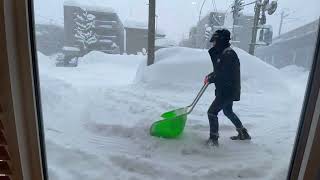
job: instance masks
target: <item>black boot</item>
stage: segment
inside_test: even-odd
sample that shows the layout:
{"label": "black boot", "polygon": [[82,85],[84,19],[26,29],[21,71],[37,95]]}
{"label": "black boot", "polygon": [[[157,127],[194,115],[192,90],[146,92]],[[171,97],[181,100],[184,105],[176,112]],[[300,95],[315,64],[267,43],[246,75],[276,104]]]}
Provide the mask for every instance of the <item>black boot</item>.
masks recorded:
{"label": "black boot", "polygon": [[238,130],[237,128],[238,134],[239,135],[230,137],[232,140],[250,140],[251,138],[249,134],[248,133],[246,128],[239,128]]}
{"label": "black boot", "polygon": [[218,138],[220,137],[216,135],[210,135],[210,137],[206,142],[207,145],[210,146],[218,147],[219,145]]}

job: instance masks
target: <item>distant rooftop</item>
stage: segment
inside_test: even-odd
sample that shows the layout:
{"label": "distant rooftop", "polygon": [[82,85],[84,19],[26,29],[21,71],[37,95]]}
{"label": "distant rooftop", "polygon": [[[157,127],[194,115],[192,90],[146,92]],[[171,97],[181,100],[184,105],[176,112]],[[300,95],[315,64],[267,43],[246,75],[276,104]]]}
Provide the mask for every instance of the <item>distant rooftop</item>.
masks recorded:
{"label": "distant rooftop", "polygon": [[127,28],[142,29],[148,29],[148,22],[145,22],[133,20],[127,20],[124,22],[124,26]]}
{"label": "distant rooftop", "polygon": [[100,4],[96,6],[92,5],[93,4],[89,4],[85,3],[87,4],[77,2],[73,0],[65,0],[64,3],[65,6],[71,6],[80,7],[85,9],[89,11],[103,12],[110,13],[116,13],[116,12],[113,8],[109,7],[105,7],[100,5]]}
{"label": "distant rooftop", "polygon": [[318,19],[311,22],[299,27],[285,33],[281,34],[281,35],[274,38],[275,41],[279,40],[283,40],[293,38],[291,37],[303,35],[309,33],[316,33],[318,30],[319,19]]}
{"label": "distant rooftop", "polygon": [[[124,27],[126,28],[139,29],[143,29],[147,30],[148,28],[148,22],[139,21],[135,20],[126,20],[124,23]],[[164,35],[165,35],[164,31],[161,29],[157,28],[157,34]]]}
{"label": "distant rooftop", "polygon": [[156,39],[155,41],[155,45],[160,47],[164,47],[177,46],[177,43],[173,40],[166,38],[159,38],[161,39]]}

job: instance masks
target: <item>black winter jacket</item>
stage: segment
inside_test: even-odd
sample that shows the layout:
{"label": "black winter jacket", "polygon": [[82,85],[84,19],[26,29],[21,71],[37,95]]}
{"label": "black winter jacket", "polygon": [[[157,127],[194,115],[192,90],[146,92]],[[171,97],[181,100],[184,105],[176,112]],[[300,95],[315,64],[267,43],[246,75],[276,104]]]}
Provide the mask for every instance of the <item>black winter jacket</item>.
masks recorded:
{"label": "black winter jacket", "polygon": [[217,51],[217,49],[213,47],[213,48],[209,49],[209,53],[213,64],[214,72],[209,75],[209,82],[211,82],[215,83],[216,88],[215,95],[218,96],[222,97],[226,99],[231,99],[234,101],[240,101],[241,86],[240,63],[239,59],[236,53],[232,48],[228,47],[221,51]]}

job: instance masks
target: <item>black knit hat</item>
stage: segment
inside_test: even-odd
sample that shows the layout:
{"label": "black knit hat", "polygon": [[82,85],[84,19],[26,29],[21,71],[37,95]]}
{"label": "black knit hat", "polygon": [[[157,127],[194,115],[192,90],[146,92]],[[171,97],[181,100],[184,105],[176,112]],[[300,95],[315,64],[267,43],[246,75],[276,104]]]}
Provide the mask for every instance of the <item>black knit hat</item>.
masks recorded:
{"label": "black knit hat", "polygon": [[229,41],[231,38],[230,39],[231,34],[229,30],[225,29],[223,29],[219,30],[215,31],[215,32],[212,36],[210,40],[210,42],[217,41],[221,41],[221,40],[225,41]]}

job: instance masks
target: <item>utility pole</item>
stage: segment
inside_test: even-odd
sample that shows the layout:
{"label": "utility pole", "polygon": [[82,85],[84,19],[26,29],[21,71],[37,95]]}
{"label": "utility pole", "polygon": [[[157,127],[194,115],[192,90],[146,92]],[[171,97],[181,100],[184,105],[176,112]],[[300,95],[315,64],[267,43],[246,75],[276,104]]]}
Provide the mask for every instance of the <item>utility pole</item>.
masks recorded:
{"label": "utility pole", "polygon": [[148,29],[148,53],[147,66],[151,65],[154,63],[155,55],[155,21],[156,13],[155,15],[156,4],[156,0],[149,0],[149,12]]}
{"label": "utility pole", "polygon": [[254,20],[252,32],[252,37],[249,49],[249,54],[254,55],[255,45],[256,45],[256,41],[258,26],[260,18],[261,6],[261,0],[257,0],[255,4],[255,6],[254,13],[255,11]]}
{"label": "utility pole", "polygon": [[279,37],[281,34],[283,24],[284,18],[288,17],[289,15],[290,14],[285,14],[284,10],[283,12],[282,10],[281,15],[280,23],[278,35]]}
{"label": "utility pole", "polygon": [[157,35],[158,29],[158,16],[156,13],[155,18],[155,37]]}
{"label": "utility pole", "polygon": [[199,13],[198,22],[199,23],[201,19],[202,10],[206,1],[207,0],[203,0],[203,2],[200,9]]}
{"label": "utility pole", "polygon": [[266,23],[266,12],[270,15],[271,15],[276,11],[277,7],[277,1],[273,1],[270,3],[269,4],[269,0],[263,0],[263,3],[262,0],[256,0],[255,3],[255,7],[254,11],[255,11],[253,27],[252,32],[252,37],[249,49],[249,54],[254,55],[255,47],[257,45],[256,43],[257,33],[258,29],[265,29],[264,26]]}
{"label": "utility pole", "polygon": [[234,0],[234,3],[232,7],[233,16],[233,20],[232,35],[232,40],[235,41],[236,41],[236,39],[235,26],[239,24],[240,11],[244,9],[244,0]]}

